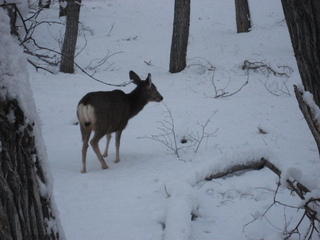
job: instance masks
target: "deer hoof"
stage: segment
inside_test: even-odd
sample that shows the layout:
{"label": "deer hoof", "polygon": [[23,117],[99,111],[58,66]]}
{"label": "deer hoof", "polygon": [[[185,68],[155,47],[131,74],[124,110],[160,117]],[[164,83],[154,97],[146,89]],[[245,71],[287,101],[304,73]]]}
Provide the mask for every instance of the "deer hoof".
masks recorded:
{"label": "deer hoof", "polygon": [[117,159],[113,162],[116,163],[120,162],[120,159]]}
{"label": "deer hoof", "polygon": [[102,169],[108,169],[109,168],[107,164],[103,165],[102,164]]}
{"label": "deer hoof", "polygon": [[86,173],[86,170],[84,168],[82,171],[81,169],[81,173]]}

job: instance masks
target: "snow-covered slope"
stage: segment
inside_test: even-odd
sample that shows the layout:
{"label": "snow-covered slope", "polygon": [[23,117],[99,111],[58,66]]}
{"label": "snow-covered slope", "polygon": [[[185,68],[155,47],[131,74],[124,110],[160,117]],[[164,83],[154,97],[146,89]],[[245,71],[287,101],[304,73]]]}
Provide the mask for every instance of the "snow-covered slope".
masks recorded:
{"label": "snow-covered slope", "polygon": [[[110,147],[110,155],[106,160],[110,169],[102,170],[94,152],[89,147],[87,165],[88,174],[81,174],[81,140],[79,126],[75,125],[77,103],[84,94],[91,91],[115,89],[90,79],[79,70],[74,74],[62,74],[52,75],[43,71],[36,72],[30,65],[31,84],[42,123],[42,129],[54,178],[54,192],[63,226],[68,240],[91,239],[155,239],[201,239],[282,239],[282,232],[295,227],[301,216],[301,211],[277,205],[264,214],[273,202],[278,179],[270,170],[251,171],[208,182],[203,181],[208,174],[235,164],[240,164],[266,157],[288,175],[299,170],[302,175],[300,180],[311,189],[318,189],[319,163],[317,148],[296,102],[292,86],[301,82],[298,72],[280,1],[250,1],[253,26],[250,33],[236,34],[234,0],[214,0],[192,1],[190,33],[188,53],[188,68],[176,75],[168,72],[173,17],[174,1],[143,1],[83,0],[81,11],[81,31],[79,35],[77,63],[84,68],[97,62],[109,54],[113,54],[105,64],[95,69],[95,77],[107,82],[117,84],[129,81],[128,71],[133,70],[144,78],[150,71],[154,83],[164,98],[164,103],[149,103],[142,112],[132,119],[123,133],[120,152],[122,161],[117,164],[113,163],[115,156],[114,141]],[[41,44],[59,49],[57,38],[64,32],[57,27],[46,27],[36,33]],[[179,149],[179,159],[166,145],[151,139],[169,130],[173,122]],[[280,72],[286,72],[290,78],[279,78],[268,72],[241,69],[245,60],[252,62],[261,62]],[[290,205],[299,205],[299,200],[284,188],[279,188],[277,200]],[[51,9],[44,11],[44,17],[53,19],[57,14],[59,6],[55,3]],[[240,92],[229,97],[215,98],[215,91],[233,93],[247,82]],[[135,87],[131,84],[121,89],[127,93]],[[202,139],[199,149],[191,145],[196,140]],[[208,138],[200,138],[203,130]],[[185,138],[188,142],[184,145],[179,142]],[[105,143],[104,139],[100,144],[101,150]],[[191,220],[191,213],[198,217]]]}

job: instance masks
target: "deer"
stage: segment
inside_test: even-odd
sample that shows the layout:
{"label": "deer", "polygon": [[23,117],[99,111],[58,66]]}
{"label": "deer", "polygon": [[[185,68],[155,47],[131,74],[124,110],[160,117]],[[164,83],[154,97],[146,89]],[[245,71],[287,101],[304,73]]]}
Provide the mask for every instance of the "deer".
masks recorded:
{"label": "deer", "polygon": [[[99,91],[87,93],[79,102],[77,108],[77,115],[79,122],[83,145],[82,146],[82,168],[81,173],[86,173],[86,162],[87,150],[89,146],[88,142],[90,140],[90,144],[100,162],[102,169],[107,169],[109,168],[104,159],[104,157],[108,157],[108,149],[111,138],[111,134],[115,132],[116,158],[114,162],[117,163],[120,161],[120,155],[119,151],[120,147],[120,142],[122,131],[126,128],[128,121],[136,115],[146,106],[148,102],[161,102],[163,99],[162,95],[158,92],[156,87],[152,82],[150,72],[147,76],[146,80],[141,80],[139,76],[134,72],[130,70],[129,77],[137,87],[130,93],[125,93],[121,90],[117,89],[112,91]],[[106,135],[106,147],[104,152],[102,155],[99,148],[99,141]],[[90,137],[93,130],[94,134],[91,140]]]}

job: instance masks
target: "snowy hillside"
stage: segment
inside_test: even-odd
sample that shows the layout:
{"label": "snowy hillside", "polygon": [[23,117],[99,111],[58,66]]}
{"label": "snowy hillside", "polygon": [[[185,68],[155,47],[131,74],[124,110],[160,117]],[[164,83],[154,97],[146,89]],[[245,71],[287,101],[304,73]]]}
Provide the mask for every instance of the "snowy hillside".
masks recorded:
{"label": "snowy hillside", "polygon": [[[54,179],[54,194],[67,240],[89,240],[193,239],[197,240],[254,239],[283,239],[282,232],[295,228],[304,211],[277,204],[268,209],[273,204],[278,178],[274,173],[267,169],[246,172],[210,181],[204,181],[206,176],[236,164],[241,164],[264,157],[277,166],[286,176],[301,175],[300,181],[312,190],[319,190],[319,158],[316,145],[299,109],[293,91],[293,85],[301,83],[280,1],[249,1],[253,25],[251,33],[236,34],[234,0],[193,0],[191,7],[191,20],[188,53],[188,66],[182,73],[172,74],[168,72],[173,19],[174,1],[165,0],[135,1],[95,0],[82,0],[81,22],[78,40],[76,62],[94,76],[108,83],[117,84],[129,81],[129,71],[133,70],[144,79],[151,73],[153,81],[164,98],[164,103],[149,103],[137,116],[130,120],[122,135],[119,164],[112,163],[115,158],[114,137],[110,147],[110,154],[106,161],[110,168],[103,171],[91,147],[88,151],[87,174],[81,174],[81,139],[79,127],[76,123],[76,109],[78,102],[87,92],[114,89],[93,80],[79,70],[74,74],[61,74],[53,75],[29,66],[31,86],[42,123],[42,130]],[[35,34],[40,44],[58,50],[63,29],[61,25],[41,25]],[[277,200],[291,206],[298,206],[301,201],[282,186],[277,192]],[[255,64],[264,64],[280,73],[286,73],[287,77],[276,76],[264,68],[259,70],[243,69],[245,60]],[[58,14],[58,4],[54,3],[52,8],[44,11],[40,17],[49,20],[56,19]],[[166,131],[175,134],[178,146],[174,147],[173,134],[166,141],[170,147],[154,139]],[[102,65],[90,70],[108,55],[113,55]],[[131,84],[120,90],[131,92],[135,85]],[[302,223],[301,234],[309,226],[307,221]],[[101,152],[105,144],[104,138],[100,143]],[[171,147],[178,150],[179,157],[172,151]],[[231,94],[242,88],[235,94],[226,98],[227,93]],[[293,235],[292,239],[299,239],[299,235]],[[188,140],[185,144],[180,143],[182,139]],[[224,97],[214,98],[223,93]]]}

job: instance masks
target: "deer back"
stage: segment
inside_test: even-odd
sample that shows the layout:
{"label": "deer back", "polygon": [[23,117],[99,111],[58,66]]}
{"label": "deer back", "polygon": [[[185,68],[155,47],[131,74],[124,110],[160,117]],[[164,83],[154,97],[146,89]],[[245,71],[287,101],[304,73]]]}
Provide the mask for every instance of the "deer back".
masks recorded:
{"label": "deer back", "polygon": [[[128,122],[130,115],[130,105],[128,97],[123,91],[119,90],[113,90],[115,91],[97,92],[92,92],[85,95],[80,101],[78,107],[82,106],[84,112],[87,117],[87,125],[90,125],[95,132],[99,131],[105,133],[109,133],[124,129]],[[79,118],[79,119],[81,123],[81,119]]]}

